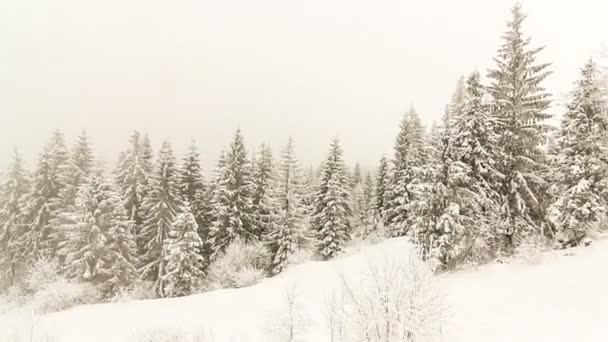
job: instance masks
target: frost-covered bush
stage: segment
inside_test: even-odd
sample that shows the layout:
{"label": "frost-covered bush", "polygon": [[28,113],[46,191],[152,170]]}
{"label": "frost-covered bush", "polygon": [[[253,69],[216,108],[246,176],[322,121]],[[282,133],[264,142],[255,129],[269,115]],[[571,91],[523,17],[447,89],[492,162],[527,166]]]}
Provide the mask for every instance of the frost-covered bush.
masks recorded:
{"label": "frost-covered bush", "polygon": [[206,282],[206,288],[209,290],[224,288],[238,288],[253,285],[265,277],[268,265],[269,255],[267,249],[260,243],[247,243],[240,240],[236,240],[221,254],[210,264],[208,271]]}
{"label": "frost-covered bush", "polygon": [[65,310],[78,305],[91,304],[99,303],[102,298],[101,292],[93,285],[89,283],[77,283],[62,279],[44,285],[42,289],[34,294],[29,302],[36,313],[47,313]]}
{"label": "frost-covered bush", "polygon": [[289,264],[294,265],[300,264],[306,262],[313,260],[315,260],[316,256],[316,254],[312,247],[305,247],[303,248],[299,248],[294,251],[295,252],[291,254],[288,259]]}
{"label": "frost-covered bush", "polygon": [[205,331],[195,334],[188,334],[179,330],[163,329],[156,330],[141,332],[129,340],[133,342],[212,342],[215,340],[212,333]]}
{"label": "frost-covered bush", "polygon": [[40,260],[29,270],[24,280],[24,290],[29,296],[27,303],[37,313],[46,313],[64,310],[77,305],[99,303],[102,298],[102,294],[93,284],[87,283],[80,283],[68,280],[61,275],[56,264],[45,260]]}
{"label": "frost-covered bush", "polygon": [[154,282],[142,280],[135,280],[129,287],[125,288],[121,288],[110,300],[112,302],[125,302],[133,300],[153,299],[158,297],[154,289]]}
{"label": "frost-covered bush", "polygon": [[416,253],[412,253],[408,258],[399,258],[395,256],[384,255],[374,260],[370,260],[367,269],[362,275],[354,277],[343,276],[342,287],[330,301],[328,326],[333,341],[358,341],[381,342],[404,341],[435,341],[439,339],[446,314],[446,308],[441,294],[436,285],[431,266],[420,260]]}
{"label": "frost-covered bush", "polygon": [[30,268],[28,270],[24,278],[23,287],[25,291],[31,294],[34,294],[45,289],[47,285],[64,279],[60,274],[57,263],[44,259],[40,259]]}
{"label": "frost-covered bush", "polygon": [[546,238],[540,235],[536,235],[534,236],[530,236],[519,243],[515,249],[512,258],[517,261],[523,262],[530,265],[535,265],[541,263],[544,252],[550,249],[550,241]]}
{"label": "frost-covered bush", "polygon": [[0,314],[5,314],[12,311],[17,308],[23,305],[27,299],[26,295],[21,287],[14,286],[10,286],[7,290],[0,294]]}

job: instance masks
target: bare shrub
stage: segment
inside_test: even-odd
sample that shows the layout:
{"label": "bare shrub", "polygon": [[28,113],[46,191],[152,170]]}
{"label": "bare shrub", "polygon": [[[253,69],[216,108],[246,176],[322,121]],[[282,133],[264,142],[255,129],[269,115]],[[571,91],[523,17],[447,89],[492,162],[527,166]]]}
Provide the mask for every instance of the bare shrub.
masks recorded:
{"label": "bare shrub", "polygon": [[237,240],[228,247],[225,252],[216,258],[209,267],[205,287],[210,290],[225,288],[239,288],[253,285],[263,279],[266,275],[266,270],[268,265],[269,255],[267,249],[260,243],[247,243]]}
{"label": "bare shrub", "polygon": [[359,276],[350,278],[342,275],[343,302],[337,301],[337,307],[342,306],[347,329],[342,329],[340,320],[336,320],[332,326],[344,332],[332,331],[333,341],[354,341],[381,342],[408,341],[435,341],[440,338],[442,325],[445,318],[445,309],[443,299],[434,282],[432,267],[421,260],[416,253],[412,252],[408,259],[401,259],[396,256],[385,255],[377,260],[370,260],[364,273]]}

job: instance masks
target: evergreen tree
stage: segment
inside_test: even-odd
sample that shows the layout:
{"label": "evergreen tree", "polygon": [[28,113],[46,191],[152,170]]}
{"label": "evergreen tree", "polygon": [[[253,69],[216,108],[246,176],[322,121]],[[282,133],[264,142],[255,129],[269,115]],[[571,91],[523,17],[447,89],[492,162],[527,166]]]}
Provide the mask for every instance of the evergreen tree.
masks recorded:
{"label": "evergreen tree", "polygon": [[66,176],[65,183],[66,185],[60,196],[64,206],[68,207],[74,203],[76,193],[77,193],[79,186],[83,184],[92,173],[95,166],[95,162],[92,149],[90,146],[86,132],[83,131],[77,140],[71,151],[71,154],[66,169],[67,169],[64,175]]}
{"label": "evergreen tree", "polygon": [[395,146],[395,156],[393,162],[393,172],[390,184],[390,192],[387,196],[389,201],[385,216],[385,222],[390,228],[390,234],[395,237],[398,236],[403,236],[407,234],[411,219],[410,206],[414,199],[415,194],[411,190],[413,185],[419,182],[423,178],[424,156],[424,142],[423,129],[420,120],[416,111],[412,108],[409,112],[404,115],[400,125],[400,131],[397,138]]}
{"label": "evergreen tree", "polygon": [[174,297],[190,295],[195,292],[204,275],[203,271],[205,262],[201,252],[203,242],[197,231],[199,230],[194,215],[190,212],[188,207],[185,207],[184,212],[178,214],[171,230],[167,238],[164,242],[165,256],[164,265],[165,273],[162,277],[162,286],[161,297]]}
{"label": "evergreen tree", "polygon": [[321,255],[326,258],[331,258],[341,251],[345,243],[350,239],[351,233],[351,226],[350,219],[352,214],[349,202],[349,190],[350,185],[342,154],[343,153],[338,139],[335,139],[331,144],[328,156],[323,165],[314,202],[311,223],[312,228],[316,233],[318,241],[318,250]]}
{"label": "evergreen tree", "polygon": [[0,185],[0,275],[7,271],[12,283],[15,279],[15,273],[19,261],[18,246],[18,239],[21,233],[18,219],[20,212],[20,201],[26,195],[29,190],[29,181],[27,173],[25,169],[21,155],[15,150],[13,156],[13,160],[6,173],[4,181]]}
{"label": "evergreen tree", "polygon": [[486,260],[495,248],[496,230],[504,224],[499,217],[501,197],[500,190],[504,176],[498,169],[498,162],[502,155],[502,148],[498,145],[500,131],[502,126],[501,122],[491,115],[490,107],[483,102],[484,89],[480,81],[480,76],[478,72],[474,72],[467,78],[465,100],[461,114],[453,118],[453,160],[463,163],[466,168],[466,184],[460,185],[475,195],[475,203],[469,203],[468,208],[476,207],[470,215],[475,222],[472,226],[466,227],[464,240],[467,245],[466,249],[471,253],[476,261]]}
{"label": "evergreen tree", "polygon": [[428,150],[433,150],[427,161],[427,168],[430,174],[426,178],[424,183],[418,183],[409,186],[412,199],[408,208],[409,222],[413,231],[413,237],[415,242],[420,245],[424,258],[435,257],[444,265],[451,259],[453,247],[457,245],[456,240],[464,230],[459,200],[461,179],[465,173],[461,164],[454,160],[453,151],[453,132],[451,125],[451,115],[444,115],[441,124],[435,127],[434,136],[436,140]]}
{"label": "evergreen tree", "polygon": [[289,256],[293,254],[299,244],[306,240],[303,221],[304,215],[304,209],[302,199],[304,195],[304,185],[299,165],[295,157],[294,146],[293,140],[290,138],[287,145],[282,152],[276,175],[273,180],[271,189],[273,206],[271,210],[272,230],[266,237],[266,241],[269,248],[271,257],[270,268],[270,273],[274,275],[280,273],[288,262]]}
{"label": "evergreen tree", "polygon": [[351,178],[351,187],[355,188],[357,185],[361,184],[363,180],[360,165],[361,164],[357,163],[356,164],[353,170]]}
{"label": "evergreen tree", "polygon": [[20,226],[20,235],[17,239],[15,246],[18,251],[17,256],[21,261],[30,264],[42,257],[51,258],[55,256],[56,246],[52,239],[53,231],[50,223],[58,209],[57,205],[60,192],[65,186],[65,178],[61,173],[66,169],[68,154],[64,141],[63,134],[59,131],[55,131],[40,156],[37,168],[32,178],[32,186],[29,191],[20,202],[20,213],[18,219]]}
{"label": "evergreen tree", "polygon": [[364,228],[364,235],[367,236],[377,228],[378,220],[378,214],[376,210],[376,204],[375,191],[376,187],[371,173],[368,172],[366,175],[365,180],[363,184],[363,188],[362,195],[363,195],[362,208],[360,211],[360,220]]}
{"label": "evergreen tree", "polygon": [[499,161],[499,169],[505,176],[500,194],[504,197],[502,211],[507,228],[504,232],[505,242],[508,248],[513,246],[516,239],[540,230],[540,223],[544,215],[543,200],[545,185],[538,173],[546,166],[543,148],[548,127],[542,123],[551,116],[545,113],[550,104],[549,96],[542,86],[543,81],[550,73],[547,69],[549,64],[536,64],[537,55],[543,48],[530,48],[530,39],[523,36],[522,27],[525,16],[519,4],[512,8],[512,18],[508,23],[508,29],[503,37],[504,41],[495,60],[498,66],[489,72],[489,76],[492,81],[489,91],[493,99],[494,115],[504,123],[500,131],[499,144],[504,151]]}
{"label": "evergreen tree", "polygon": [[109,295],[114,294],[119,289],[130,285],[137,276],[135,265],[137,261],[135,241],[132,234],[133,222],[129,220],[118,193],[116,187],[99,176],[91,176],[80,188],[76,195],[73,211],[59,214],[64,222],[70,222],[63,225],[65,239],[59,244],[60,254],[65,256],[63,271],[68,278],[89,281],[99,285]]}
{"label": "evergreen tree", "polygon": [[[75,199],[80,187],[86,182],[93,172],[95,165],[92,148],[90,147],[86,133],[83,131],[77,140],[71,151],[68,161],[61,171],[60,175],[63,179],[64,186],[61,190],[58,197],[54,201],[55,212],[53,214],[54,218],[50,222],[52,229],[52,239],[55,245],[60,245],[65,238],[64,230],[65,226],[75,223],[68,220],[69,215],[62,215],[62,213],[69,213],[75,211]],[[60,254],[58,256],[60,261],[64,260],[65,256]]]}
{"label": "evergreen tree", "polygon": [[211,221],[211,207],[207,197],[207,191],[200,164],[200,155],[197,147],[194,141],[193,141],[183,159],[180,174],[180,181],[182,198],[190,204],[190,209],[195,218],[199,230],[198,232],[203,241],[207,238]]}
{"label": "evergreen tree", "polygon": [[165,141],[161,146],[150,186],[150,191],[144,202],[142,207],[145,214],[140,236],[143,255],[141,256],[143,276],[156,281],[156,289],[162,294],[162,276],[167,272],[163,269],[164,251],[164,242],[172,228],[176,216],[181,210],[184,205],[181,195],[179,180],[179,171],[171,144]]}
{"label": "evergreen tree", "polygon": [[253,172],[252,179],[254,187],[253,198],[253,217],[255,221],[255,224],[261,235],[269,233],[271,229],[269,222],[272,208],[268,198],[270,196],[271,188],[271,182],[273,175],[273,159],[271,150],[269,146],[262,144],[259,148],[256,157],[253,162]]}
{"label": "evergreen tree", "polygon": [[577,83],[566,112],[563,118],[561,128],[557,142],[558,146],[556,160],[556,175],[558,195],[557,201],[553,206],[559,213],[559,230],[563,232],[563,236],[569,236],[564,242],[576,243],[599,223],[599,219],[606,211],[608,188],[608,142],[607,138],[608,120],[608,107],[605,94],[601,91],[599,72],[594,62],[589,61],[582,70],[581,78]]}
{"label": "evergreen tree", "polygon": [[252,173],[250,163],[248,159],[243,138],[238,129],[234,138],[227,151],[223,153],[218,164],[218,174],[216,178],[213,199],[214,221],[211,227],[209,244],[214,255],[225,250],[228,245],[238,237],[255,240],[259,238],[259,232],[254,223],[253,212],[253,201],[254,185],[252,181]]}
{"label": "evergreen tree", "polygon": [[390,167],[388,159],[385,155],[381,157],[376,177],[375,186],[375,210],[382,220],[384,217],[385,213],[388,208],[388,201],[387,201],[390,189],[390,181],[391,177],[390,172]]}
{"label": "evergreen tree", "polygon": [[304,181],[304,188],[303,190],[304,194],[302,198],[302,203],[303,201],[304,208],[306,215],[310,214],[314,200],[315,195],[316,183],[317,176],[312,165],[310,165],[307,170],[305,174]]}
{"label": "evergreen tree", "polygon": [[118,166],[115,172],[116,178],[116,183],[119,187],[122,195],[124,199],[124,203],[129,219],[133,220],[136,226],[135,235],[138,236],[143,222],[142,204],[147,194],[149,183],[149,167],[148,162],[150,161],[149,152],[149,144],[143,144],[147,139],[142,142],[141,136],[138,131],[134,131],[131,136],[129,141],[130,145],[128,149],[121,154]]}

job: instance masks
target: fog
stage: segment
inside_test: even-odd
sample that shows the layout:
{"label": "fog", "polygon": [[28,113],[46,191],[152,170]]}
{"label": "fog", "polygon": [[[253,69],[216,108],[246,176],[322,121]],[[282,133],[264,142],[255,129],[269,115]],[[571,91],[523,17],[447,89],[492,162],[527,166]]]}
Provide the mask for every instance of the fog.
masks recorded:
{"label": "fog", "polygon": [[[401,115],[413,104],[427,125],[440,117],[459,76],[476,69],[485,74],[500,43],[512,2],[479,0],[412,1],[354,0],[215,0],[127,0],[82,1],[78,0],[0,0],[0,166],[6,166],[13,147],[19,147],[31,168],[53,128],[62,128],[70,144],[83,128],[89,133],[97,154],[112,165],[134,128],[149,133],[155,146],[167,138],[180,153],[193,137],[199,143],[205,168],[209,171],[221,148],[228,143],[235,129],[240,126],[251,149],[262,142],[269,142],[276,151],[293,135],[299,157],[304,165],[320,162],[332,137],[341,137],[347,161],[373,167],[382,153],[390,153]],[[608,5],[602,1],[535,1],[523,1],[528,16],[525,26],[534,46],[547,45],[540,59],[552,63],[554,73],[545,85],[559,99],[569,90],[585,60],[598,52],[608,30]]]}

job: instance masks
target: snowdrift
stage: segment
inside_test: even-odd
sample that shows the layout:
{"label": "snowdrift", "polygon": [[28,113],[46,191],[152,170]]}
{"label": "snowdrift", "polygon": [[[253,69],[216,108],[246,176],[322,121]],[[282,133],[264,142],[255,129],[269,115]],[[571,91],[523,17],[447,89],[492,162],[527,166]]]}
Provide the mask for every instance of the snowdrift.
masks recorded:
{"label": "snowdrift", "polygon": [[[377,245],[365,247],[355,254],[327,262],[312,262],[292,267],[278,277],[267,279],[257,285],[241,289],[220,290],[190,297],[83,306],[66,311],[31,319],[13,316],[0,317],[0,340],[12,341],[13,333],[34,335],[34,341],[88,342],[115,342],[138,341],[137,337],[148,331],[178,331],[199,336],[206,334],[209,338],[198,341],[257,342],[268,342],[269,330],[274,329],[285,305],[285,294],[290,289],[294,290],[306,315],[306,336],[301,340],[318,342],[329,341],[326,325],[326,305],[328,296],[339,286],[341,273],[356,276],[371,259],[389,255],[407,259],[411,253],[412,246],[404,239],[392,239]],[[533,265],[518,263],[492,264],[476,269],[437,276],[438,285],[444,294],[449,313],[442,340],[453,342],[522,341],[607,341],[608,329],[605,323],[608,295],[605,289],[608,272],[608,241],[597,241],[589,247],[571,250],[574,255],[567,255],[563,252],[546,254],[541,264]]]}

